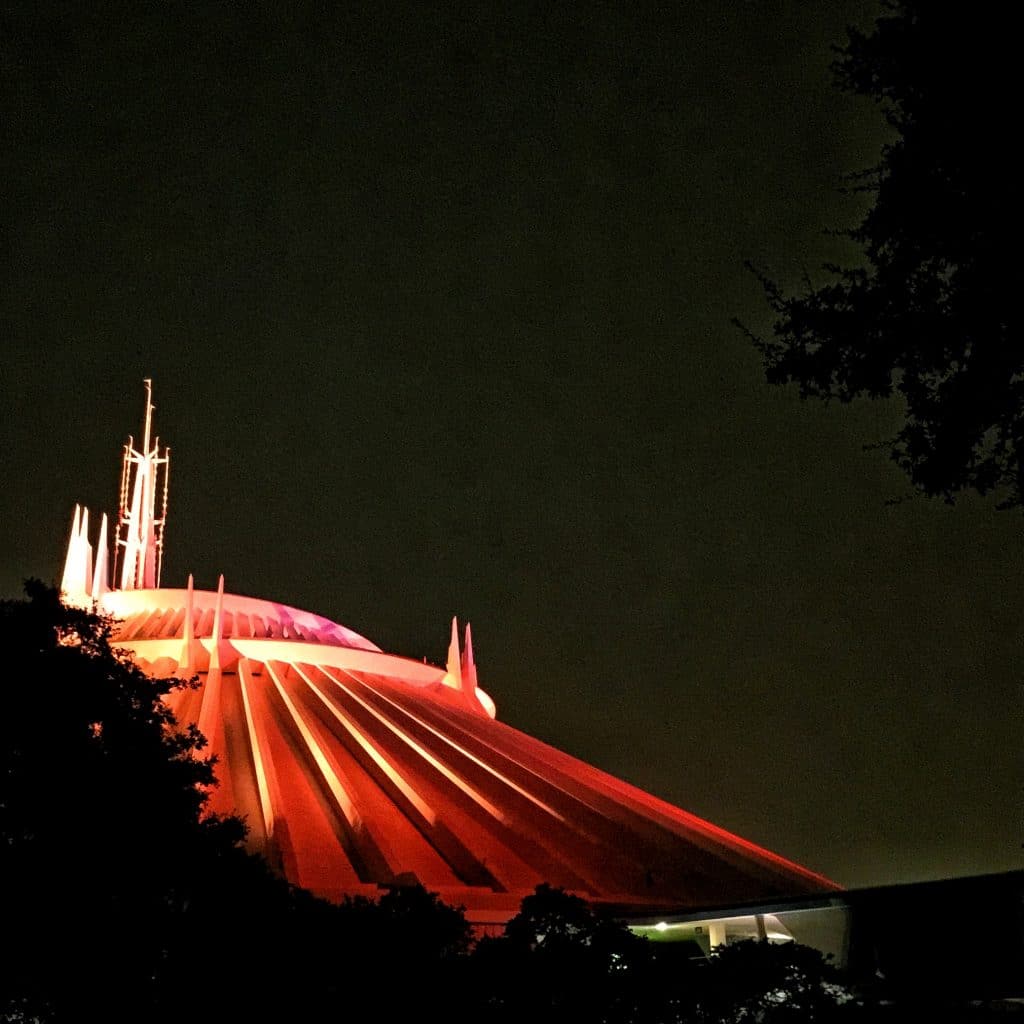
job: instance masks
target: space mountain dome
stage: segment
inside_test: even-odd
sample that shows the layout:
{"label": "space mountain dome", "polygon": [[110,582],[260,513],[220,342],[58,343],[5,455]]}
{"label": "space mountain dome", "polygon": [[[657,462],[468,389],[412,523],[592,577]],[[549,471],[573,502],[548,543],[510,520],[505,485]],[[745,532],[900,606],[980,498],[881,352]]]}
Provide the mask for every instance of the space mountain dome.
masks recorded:
{"label": "space mountain dome", "polygon": [[180,723],[196,723],[217,759],[218,786],[211,792],[210,809],[243,816],[249,828],[247,843],[292,882],[335,901],[347,895],[377,896],[386,887],[417,882],[464,911],[474,925],[501,926],[541,881],[640,914],[667,908],[698,908],[739,904],[837,889],[832,882],[498,721],[494,701],[478,686],[469,625],[460,639],[454,619],[445,668],[386,652],[347,627],[305,610],[225,591],[223,575],[216,592],[161,585],[170,454],[152,435],[151,384],[148,380],[142,444],[130,438],[124,449],[118,518],[110,537],[104,514],[95,547],[89,541],[89,510],[76,506],[62,580],[63,598],[115,617],[114,641],[154,676],[199,677],[199,688],[176,691],[168,699]]}

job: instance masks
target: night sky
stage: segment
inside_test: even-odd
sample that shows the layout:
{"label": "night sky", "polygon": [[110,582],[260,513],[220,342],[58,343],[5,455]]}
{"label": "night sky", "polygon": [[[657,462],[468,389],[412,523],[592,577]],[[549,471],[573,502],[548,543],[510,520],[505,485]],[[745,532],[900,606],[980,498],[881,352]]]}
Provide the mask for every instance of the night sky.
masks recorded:
{"label": "night sky", "polygon": [[742,261],[753,259],[788,284],[855,250],[825,232],[857,221],[865,198],[840,194],[842,175],[874,163],[886,134],[877,109],[835,90],[827,67],[848,23],[867,28],[879,11],[874,3],[381,4],[252,3],[7,5],[0,15],[0,251],[2,596],[18,596],[24,577],[56,578],[75,501],[115,512],[122,442],[141,428],[144,377],[153,377],[158,433],[173,447],[165,585],[217,585],[329,615],[393,652],[443,663],[451,615],[471,620],[480,678],[504,721],[851,887],[1021,867],[1021,517],[975,498],[952,507],[912,497],[901,473],[871,445],[895,430],[896,404],[819,405],[764,383],[758,355],[729,319],[767,331],[771,314]]}

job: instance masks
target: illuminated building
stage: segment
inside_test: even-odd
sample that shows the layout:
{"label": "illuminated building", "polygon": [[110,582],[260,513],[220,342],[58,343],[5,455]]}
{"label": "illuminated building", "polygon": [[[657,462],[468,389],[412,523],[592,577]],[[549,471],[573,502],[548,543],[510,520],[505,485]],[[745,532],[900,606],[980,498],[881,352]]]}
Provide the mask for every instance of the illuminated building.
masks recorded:
{"label": "illuminated building", "polygon": [[111,538],[104,515],[95,549],[89,541],[89,511],[76,507],[62,581],[66,601],[95,605],[118,620],[114,640],[154,676],[199,676],[200,687],[180,690],[169,698],[180,722],[198,724],[218,762],[212,810],[243,815],[249,829],[248,843],[292,882],[332,899],[418,881],[482,926],[500,926],[543,881],[652,921],[662,909],[741,906],[790,897],[818,896],[839,888],[826,879],[497,721],[494,702],[478,685],[469,626],[460,639],[454,619],[444,668],[383,651],[361,635],[321,616],[268,600],[228,593],[222,575],[217,592],[162,586],[161,576],[170,456],[153,438],[149,381],[142,443],[125,445],[118,519]]}

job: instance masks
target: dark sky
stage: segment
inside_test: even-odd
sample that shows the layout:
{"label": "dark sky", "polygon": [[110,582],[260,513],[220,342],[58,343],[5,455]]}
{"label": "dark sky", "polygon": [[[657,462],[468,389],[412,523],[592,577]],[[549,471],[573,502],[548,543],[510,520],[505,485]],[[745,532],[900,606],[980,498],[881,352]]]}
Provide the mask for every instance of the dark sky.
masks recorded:
{"label": "dark sky", "polygon": [[23,577],[58,573],[73,503],[115,510],[121,443],[140,426],[144,376],[154,377],[158,429],[174,450],[164,583],[212,586],[223,571],[229,588],[328,614],[394,652],[443,661],[451,615],[472,621],[480,674],[504,721],[852,887],[1021,866],[1021,518],[984,502],[886,504],[909,490],[883,453],[863,450],[893,432],[899,409],[883,404],[824,407],[764,384],[758,356],[729,318],[766,331],[771,315],[742,260],[753,258],[788,283],[853,250],[824,232],[856,221],[861,200],[839,194],[842,174],[873,164],[884,136],[877,110],[834,89],[827,66],[847,24],[871,25],[875,3],[383,4],[347,3],[5,5],[0,17],[2,453],[0,593],[16,597]]}

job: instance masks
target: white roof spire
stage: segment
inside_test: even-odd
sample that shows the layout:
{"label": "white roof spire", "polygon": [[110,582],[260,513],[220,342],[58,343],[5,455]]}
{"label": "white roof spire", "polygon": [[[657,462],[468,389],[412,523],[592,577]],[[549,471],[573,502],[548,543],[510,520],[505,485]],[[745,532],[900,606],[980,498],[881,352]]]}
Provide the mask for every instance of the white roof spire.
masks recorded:
{"label": "white roof spire", "polygon": [[79,585],[79,581],[77,577],[77,558],[81,513],[81,506],[76,503],[66,554],[61,586],[61,591],[66,595],[73,593]]}
{"label": "white roof spire", "polygon": [[108,568],[109,549],[108,532],[108,519],[107,514],[103,513],[101,519],[101,526],[94,564],[91,595],[94,602],[100,602],[108,589],[108,579],[109,575]]}
{"label": "white roof spire", "polygon": [[471,629],[470,625],[467,621],[464,633],[464,647],[461,659],[461,677],[464,688],[472,697],[477,688],[477,671],[473,653]]}
{"label": "white roof spire", "polygon": [[445,683],[457,689],[462,689],[461,661],[459,645],[457,618],[453,616],[451,626],[451,634],[447,657]]}
{"label": "white roof spire", "polygon": [[60,589],[64,600],[70,604],[88,606],[91,597],[92,583],[92,550],[88,540],[88,509],[76,504],[69,539]]}

